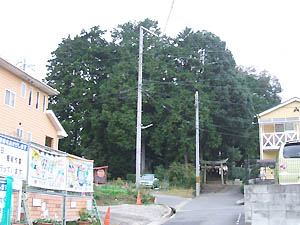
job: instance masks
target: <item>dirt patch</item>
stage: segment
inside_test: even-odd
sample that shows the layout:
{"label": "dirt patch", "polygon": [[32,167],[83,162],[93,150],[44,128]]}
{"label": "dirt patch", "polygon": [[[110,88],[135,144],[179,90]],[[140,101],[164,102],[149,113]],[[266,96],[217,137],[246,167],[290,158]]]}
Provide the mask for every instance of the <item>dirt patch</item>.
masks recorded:
{"label": "dirt patch", "polygon": [[207,184],[203,185],[203,187],[201,191],[201,193],[217,193],[223,191],[226,187],[226,185],[218,184]]}

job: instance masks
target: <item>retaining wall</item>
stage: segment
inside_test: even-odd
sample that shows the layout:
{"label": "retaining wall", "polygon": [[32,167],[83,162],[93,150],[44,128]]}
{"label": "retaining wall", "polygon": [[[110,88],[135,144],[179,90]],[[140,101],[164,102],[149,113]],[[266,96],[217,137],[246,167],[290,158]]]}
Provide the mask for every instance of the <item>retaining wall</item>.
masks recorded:
{"label": "retaining wall", "polygon": [[[63,217],[63,196],[61,195],[50,194],[38,193],[27,193],[28,201],[28,206],[32,220],[35,220],[39,218],[48,218],[48,217],[62,221]],[[66,210],[66,221],[77,220],[79,217],[79,212],[82,208],[86,208],[90,210],[92,209],[92,196],[72,196],[68,195],[66,198],[65,210]],[[18,217],[17,214],[18,200],[18,196],[17,192],[13,192],[13,216],[11,220],[16,221]],[[23,214],[25,209],[21,209],[22,213]]]}
{"label": "retaining wall", "polygon": [[245,225],[293,225],[300,224],[300,185],[278,185],[273,184],[269,185],[245,185],[244,190],[245,208]]}

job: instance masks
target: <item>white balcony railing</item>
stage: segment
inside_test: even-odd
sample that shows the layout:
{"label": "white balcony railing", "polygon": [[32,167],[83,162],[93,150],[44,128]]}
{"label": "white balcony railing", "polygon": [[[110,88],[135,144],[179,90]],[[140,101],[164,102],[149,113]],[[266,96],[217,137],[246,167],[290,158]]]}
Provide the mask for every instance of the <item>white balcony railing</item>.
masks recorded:
{"label": "white balcony railing", "polygon": [[288,132],[284,132],[268,133],[263,133],[262,135],[262,139],[263,149],[279,149],[280,145],[285,142],[295,140],[298,138],[297,133],[296,131],[292,131]]}

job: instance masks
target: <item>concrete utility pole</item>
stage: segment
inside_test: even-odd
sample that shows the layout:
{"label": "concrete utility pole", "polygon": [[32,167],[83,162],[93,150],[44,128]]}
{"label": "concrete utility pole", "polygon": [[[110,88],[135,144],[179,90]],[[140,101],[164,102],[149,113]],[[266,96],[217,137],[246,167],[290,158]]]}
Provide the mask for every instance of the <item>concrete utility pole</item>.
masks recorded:
{"label": "concrete utility pole", "polygon": [[157,37],[159,36],[147,29],[142,26],[140,27],[139,42],[139,57],[138,78],[138,89],[137,110],[137,123],[136,144],[136,187],[138,188],[140,184],[141,166],[141,139],[142,119],[142,74],[143,54],[143,30],[144,30],[153,35]]}
{"label": "concrete utility pole", "polygon": [[197,90],[195,94],[195,98],[196,116],[196,196],[199,196],[200,192],[200,171],[199,154],[200,149],[199,138],[199,107],[198,96],[198,92]]}

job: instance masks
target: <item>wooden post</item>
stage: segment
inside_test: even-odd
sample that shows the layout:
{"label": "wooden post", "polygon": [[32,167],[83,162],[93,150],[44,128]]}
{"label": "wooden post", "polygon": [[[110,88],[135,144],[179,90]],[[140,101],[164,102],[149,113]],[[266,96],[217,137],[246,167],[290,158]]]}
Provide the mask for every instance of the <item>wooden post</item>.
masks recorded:
{"label": "wooden post", "polygon": [[222,185],[224,185],[224,181],[223,172],[223,163],[221,163],[221,177]]}
{"label": "wooden post", "polygon": [[207,170],[206,167],[207,169],[206,163],[204,163],[204,184],[206,184],[206,180],[207,174],[206,175]]}

